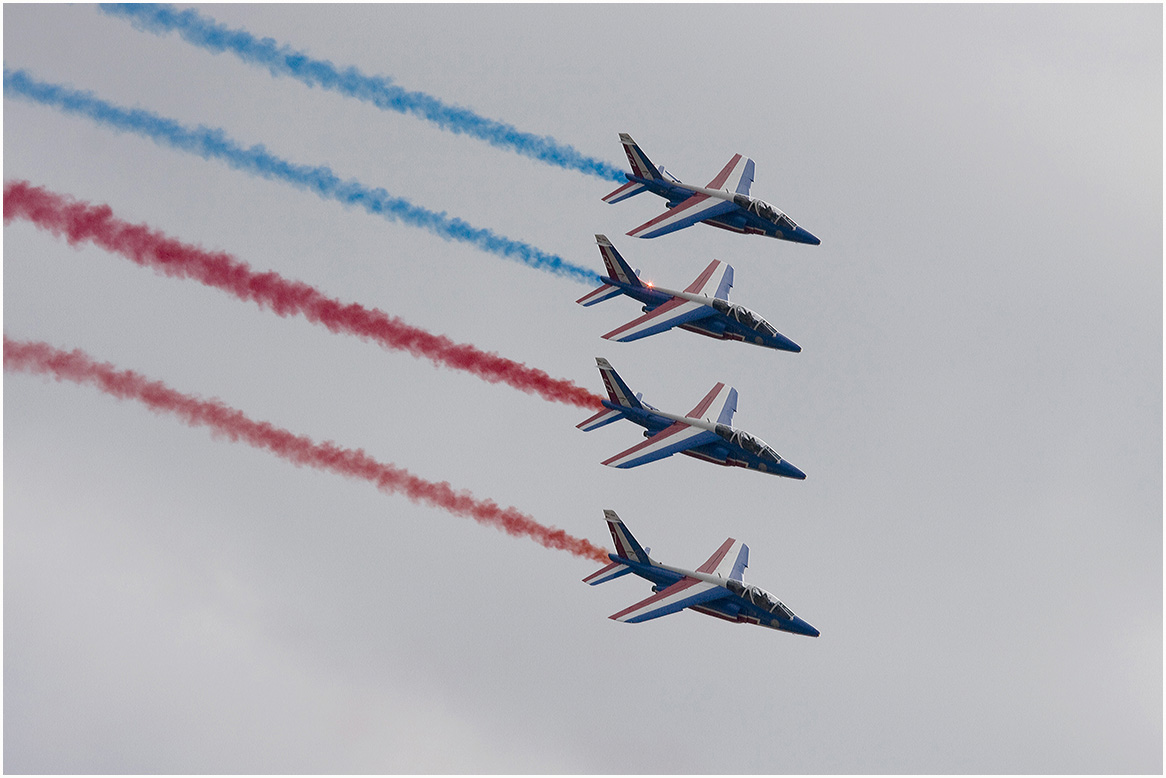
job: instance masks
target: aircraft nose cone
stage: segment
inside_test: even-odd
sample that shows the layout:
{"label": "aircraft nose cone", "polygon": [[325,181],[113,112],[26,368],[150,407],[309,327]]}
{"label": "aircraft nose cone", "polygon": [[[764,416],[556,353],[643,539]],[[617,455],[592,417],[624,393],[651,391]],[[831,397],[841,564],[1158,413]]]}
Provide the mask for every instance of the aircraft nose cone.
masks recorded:
{"label": "aircraft nose cone", "polygon": [[780,476],[802,480],[806,478],[806,474],[798,468],[787,461],[782,460],[779,464],[772,468],[771,472]]}
{"label": "aircraft nose cone", "polygon": [[789,623],[789,630],[796,633],[812,637],[819,637],[821,632],[797,616],[793,616]]}
{"label": "aircraft nose cone", "polygon": [[798,353],[802,350],[799,345],[779,333],[773,336],[774,346],[777,349]]}
{"label": "aircraft nose cone", "polygon": [[799,242],[811,245],[820,245],[820,239],[801,227],[797,227],[793,234],[794,238]]}

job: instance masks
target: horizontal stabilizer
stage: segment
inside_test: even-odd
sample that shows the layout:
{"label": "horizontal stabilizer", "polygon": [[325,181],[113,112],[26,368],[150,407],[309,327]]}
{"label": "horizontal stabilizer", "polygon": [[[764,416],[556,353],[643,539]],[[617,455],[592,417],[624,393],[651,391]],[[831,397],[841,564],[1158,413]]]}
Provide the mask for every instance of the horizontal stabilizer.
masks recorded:
{"label": "horizontal stabilizer", "polygon": [[601,569],[583,579],[583,582],[593,585],[604,583],[632,572],[631,568],[627,565],[622,563],[614,562]]}
{"label": "horizontal stabilizer", "polygon": [[619,187],[602,198],[604,202],[611,204],[619,203],[629,198],[648,190],[644,184],[636,182],[630,182]]}
{"label": "horizontal stabilizer", "polygon": [[603,285],[575,301],[579,304],[588,307],[604,301],[621,294],[621,289],[604,283]]}
{"label": "horizontal stabilizer", "polygon": [[592,431],[606,425],[625,417],[620,410],[613,410],[605,409],[577,425],[577,428],[587,432]]}

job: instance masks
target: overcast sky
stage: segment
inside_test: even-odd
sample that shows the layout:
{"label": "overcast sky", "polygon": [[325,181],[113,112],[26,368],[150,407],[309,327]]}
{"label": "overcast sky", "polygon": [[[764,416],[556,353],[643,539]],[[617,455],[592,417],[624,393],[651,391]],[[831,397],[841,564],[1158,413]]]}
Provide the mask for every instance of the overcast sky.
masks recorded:
{"label": "overcast sky", "polygon": [[730,535],[751,546],[748,580],[771,591],[822,633],[816,640],[684,613],[635,626],[606,618],[651,592],[633,576],[593,588],[580,583],[595,564],[185,426],[89,388],[16,373],[4,375],[4,768],[9,772],[908,772],[1162,772],[1162,6],[204,6],[214,20],[557,140],[622,169],[621,130],[681,179],[705,183],[737,152],[756,160],[754,191],[823,240],[816,248],[698,227],[648,241],[623,235],[663,209],[649,194],[611,207],[600,200],[615,184],[548,164],[210,52],[83,5],[5,5],[4,66],[269,149],[600,271],[593,235],[602,232],[647,279],[682,289],[715,257],[735,266],[734,296],[804,348],[795,355],[673,332],[622,345],[599,337],[640,313],[626,298],[582,309],[583,284],[8,94],[4,101],[4,175],[109,206],[119,215],[544,370],[601,392],[594,356],[602,355],[654,406],[683,414],[719,380],[738,388],[736,425],[759,436],[809,476],[803,483],[677,457],[624,472],[598,464],[641,438],[629,423],[580,433],[584,412],[250,306],[192,281],[164,278],[93,246],[76,249],[22,221],[4,227],[4,333],[86,352],[314,438],[353,447],[608,546],[602,509],[613,508],[660,561],[695,568]]}

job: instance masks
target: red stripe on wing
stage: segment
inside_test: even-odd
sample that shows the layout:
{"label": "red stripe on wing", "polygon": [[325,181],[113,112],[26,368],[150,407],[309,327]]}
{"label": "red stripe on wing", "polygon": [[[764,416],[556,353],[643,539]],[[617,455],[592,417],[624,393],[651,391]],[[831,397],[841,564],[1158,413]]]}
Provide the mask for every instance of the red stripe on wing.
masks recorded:
{"label": "red stripe on wing", "polygon": [[722,189],[729,175],[742,158],[740,154],[735,154],[729,162],[712,181],[711,180],[706,188],[713,189]]}
{"label": "red stripe on wing", "polygon": [[623,610],[608,617],[615,620],[635,611],[640,610],[661,600],[672,596],[699,583],[699,579],[689,578],[685,578],[658,593]]}
{"label": "red stripe on wing", "polygon": [[668,312],[683,304],[688,301],[681,298],[673,298],[655,309],[651,312],[628,323],[602,336],[604,339],[610,339],[634,327],[642,324]]}
{"label": "red stripe on wing", "polygon": [[697,278],[694,282],[687,287],[684,291],[689,293],[696,294],[700,291],[709,280],[719,265],[719,260],[714,260]]}
{"label": "red stripe on wing", "polygon": [[725,556],[735,543],[735,539],[729,537],[722,545],[708,560],[697,569],[697,572],[710,574],[714,572]]}
{"label": "red stripe on wing", "polygon": [[719,383],[704,397],[701,402],[686,415],[691,418],[703,418],[704,413],[707,411],[713,401],[724,387],[723,381]]}
{"label": "red stripe on wing", "polygon": [[673,217],[709,199],[708,195],[698,193],[690,197],[675,207],[666,211],[662,214],[637,228],[631,232],[642,232],[662,221]]}
{"label": "red stripe on wing", "polygon": [[674,424],[640,443],[610,458],[601,464],[607,465],[616,460],[625,458],[629,455],[661,441],[681,431],[691,429],[689,425],[679,422],[675,422]]}

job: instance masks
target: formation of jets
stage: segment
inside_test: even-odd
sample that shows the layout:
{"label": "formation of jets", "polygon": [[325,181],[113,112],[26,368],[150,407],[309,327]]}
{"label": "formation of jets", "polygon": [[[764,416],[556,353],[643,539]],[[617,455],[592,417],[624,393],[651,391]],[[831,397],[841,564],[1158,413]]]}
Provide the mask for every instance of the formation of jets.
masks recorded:
{"label": "formation of jets", "polygon": [[[749,623],[816,638],[821,633],[799,617],[773,595],[743,581],[749,547],[731,537],[696,571],[655,562],[611,509],[603,511],[615,545],[610,564],[582,580],[594,586],[631,573],[652,582],[653,595],[610,616],[613,620],[635,624],[688,609],[738,623]],[[645,440],[603,461],[604,465],[628,470],[678,453],[720,465],[740,467],[792,479],[805,479],[805,474],[761,440],[731,425],[737,406],[737,390],[719,381],[690,412],[681,416],[655,408],[633,392],[605,358],[595,359],[608,396],[599,412],[576,426],[588,432],[622,419],[643,427]],[[802,349],[758,314],[727,299],[734,280],[734,267],[715,259],[682,291],[646,284],[603,234],[595,236],[606,270],[599,287],[576,301],[586,307],[623,295],[641,303],[643,314],[601,337],[627,343],[676,328],[723,340],[739,341],[781,351],[798,352]],[[755,169],[754,161],[737,153],[706,186],[686,184],[652,163],[629,134],[619,134],[629,162],[628,182],[602,199],[613,204],[647,191],[667,200],[666,212],[626,233],[632,237],[655,238],[701,222],[738,233],[763,235],[802,244],[819,245],[821,241],[772,205],[750,195]]]}

